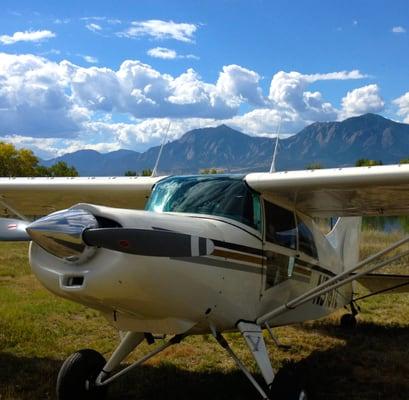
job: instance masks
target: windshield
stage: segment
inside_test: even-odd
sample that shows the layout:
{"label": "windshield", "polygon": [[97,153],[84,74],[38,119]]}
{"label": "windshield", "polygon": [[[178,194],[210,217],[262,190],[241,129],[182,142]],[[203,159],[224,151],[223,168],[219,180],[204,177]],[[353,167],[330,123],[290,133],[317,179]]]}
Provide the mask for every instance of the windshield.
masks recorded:
{"label": "windshield", "polygon": [[233,219],[250,226],[261,231],[261,220],[260,203],[258,195],[249,189],[244,181],[242,176],[205,176],[195,176],[173,177],[167,178],[161,181],[156,185],[146,206],[146,210],[157,212],[176,212],[191,213],[215,215]]}

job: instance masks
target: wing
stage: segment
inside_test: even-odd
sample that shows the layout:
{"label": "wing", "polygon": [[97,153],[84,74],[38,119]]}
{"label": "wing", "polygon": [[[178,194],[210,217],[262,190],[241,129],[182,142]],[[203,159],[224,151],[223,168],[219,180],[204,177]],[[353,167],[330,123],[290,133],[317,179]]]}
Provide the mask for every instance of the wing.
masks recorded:
{"label": "wing", "polygon": [[84,202],[114,207],[143,209],[152,189],[153,185],[164,177],[114,177],[110,178],[90,177],[77,177],[73,178],[0,178],[0,215],[8,215],[7,208],[27,216],[40,216],[48,214],[54,211],[67,208],[79,202]]}
{"label": "wing", "polygon": [[277,202],[286,204],[314,217],[347,216],[403,215],[409,213],[409,164],[397,165],[327,169],[266,173],[252,173],[247,175],[245,179],[249,186],[263,194],[267,194]]}

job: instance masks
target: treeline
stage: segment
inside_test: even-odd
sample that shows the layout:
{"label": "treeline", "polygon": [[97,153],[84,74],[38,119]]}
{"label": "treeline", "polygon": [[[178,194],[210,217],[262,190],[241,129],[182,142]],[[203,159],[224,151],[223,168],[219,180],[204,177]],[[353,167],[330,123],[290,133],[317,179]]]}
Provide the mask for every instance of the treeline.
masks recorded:
{"label": "treeline", "polygon": [[0,176],[3,177],[74,177],[79,175],[75,167],[69,166],[63,161],[58,162],[50,167],[46,167],[39,164],[39,160],[30,149],[16,149],[13,144],[0,142]]}
{"label": "treeline", "polygon": [[140,174],[137,171],[133,170],[127,170],[124,174],[124,176],[151,176],[153,171],[150,169],[143,169]]}
{"label": "treeline", "polygon": [[[383,162],[380,160],[376,160],[361,158],[363,159],[358,159],[355,163],[356,168],[357,167],[366,166],[372,166],[383,165]],[[322,164],[318,162],[314,162],[307,165],[306,164],[306,169],[322,169],[326,167]],[[398,164],[409,164],[409,158],[404,158],[406,159],[401,159]]]}

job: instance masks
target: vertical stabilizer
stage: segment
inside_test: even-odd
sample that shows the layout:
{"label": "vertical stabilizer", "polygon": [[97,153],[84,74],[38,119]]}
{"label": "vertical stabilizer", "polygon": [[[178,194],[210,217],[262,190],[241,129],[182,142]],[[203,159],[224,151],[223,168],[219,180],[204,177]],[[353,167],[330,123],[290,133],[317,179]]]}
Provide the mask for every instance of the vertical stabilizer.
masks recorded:
{"label": "vertical stabilizer", "polygon": [[326,236],[328,240],[341,258],[344,265],[344,269],[350,268],[357,264],[359,260],[359,250],[361,227],[362,217],[343,217],[338,219],[334,227]]}

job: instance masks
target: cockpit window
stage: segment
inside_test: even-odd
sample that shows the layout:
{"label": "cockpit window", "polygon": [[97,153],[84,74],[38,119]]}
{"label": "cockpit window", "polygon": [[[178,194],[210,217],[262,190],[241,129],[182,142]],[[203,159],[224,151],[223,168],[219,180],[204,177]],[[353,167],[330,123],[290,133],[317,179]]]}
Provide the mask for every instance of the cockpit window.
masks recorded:
{"label": "cockpit window", "polygon": [[292,212],[272,203],[265,201],[266,231],[266,240],[273,243],[296,250],[297,230],[294,214]]}
{"label": "cockpit window", "polygon": [[213,177],[205,176],[196,176],[172,177],[162,180],[156,185],[146,206],[146,210],[157,212],[177,212],[216,215],[239,221],[256,229],[261,230],[261,219],[260,202],[257,194],[250,190],[241,176],[221,176]]}
{"label": "cockpit window", "polygon": [[298,221],[298,230],[299,250],[310,256],[314,258],[318,258],[317,248],[316,247],[313,234],[310,229],[305,222],[301,220],[299,215],[297,219]]}

